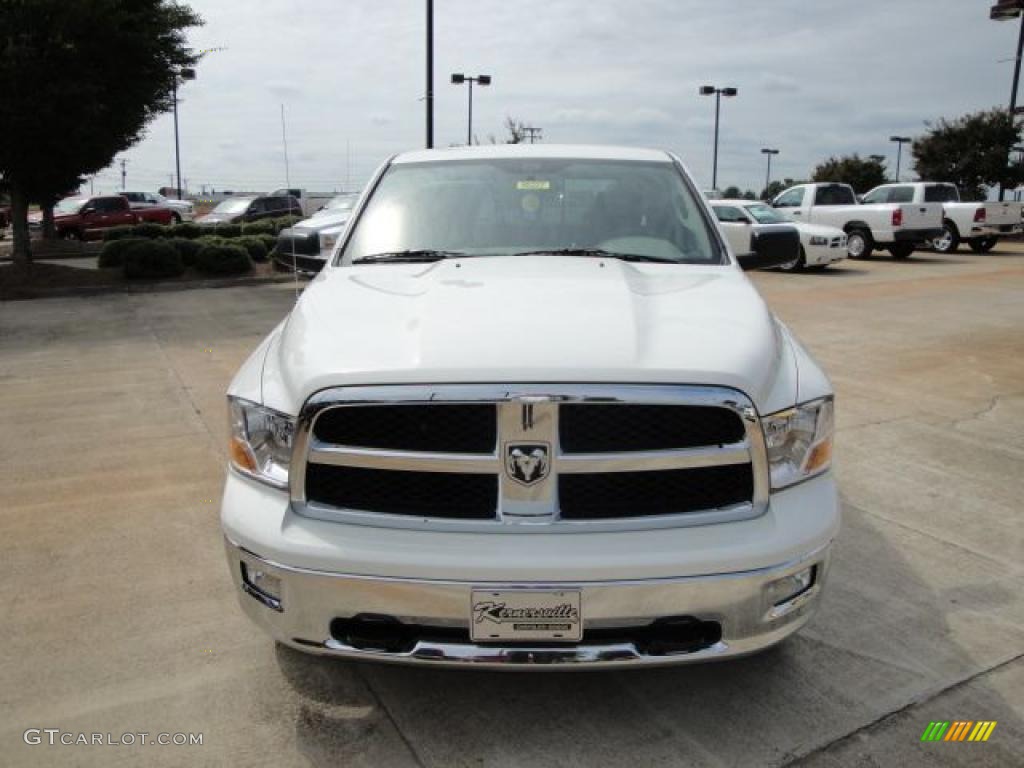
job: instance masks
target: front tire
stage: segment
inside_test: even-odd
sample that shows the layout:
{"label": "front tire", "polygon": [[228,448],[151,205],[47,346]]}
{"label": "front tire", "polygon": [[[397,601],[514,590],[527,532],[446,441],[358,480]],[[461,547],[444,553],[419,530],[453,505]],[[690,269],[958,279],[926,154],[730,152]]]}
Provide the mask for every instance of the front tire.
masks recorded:
{"label": "front tire", "polygon": [[903,243],[896,243],[888,248],[893,258],[903,260],[901,259],[906,259],[913,253],[915,249],[913,244]]}
{"label": "front tire", "polygon": [[182,219],[180,215],[176,213],[172,213],[171,221],[172,225],[177,225],[182,223]]}
{"label": "front tire", "polygon": [[934,250],[939,253],[946,254],[955,252],[958,248],[961,240],[955,224],[948,220],[943,222],[943,231],[942,235],[932,240],[931,244]]}
{"label": "front tire", "polygon": [[779,270],[789,272],[799,272],[806,268],[806,255],[803,247],[801,244],[798,258],[791,262],[779,266]]}
{"label": "front tire", "polygon": [[990,251],[998,241],[998,237],[986,237],[982,238],[973,238],[968,240],[968,244],[972,251],[976,253],[986,253]]}
{"label": "front tire", "polygon": [[874,248],[874,243],[870,232],[862,229],[852,229],[847,234],[847,249],[849,258],[854,259],[869,258]]}
{"label": "front tire", "polygon": [[58,232],[58,237],[61,239],[75,241],[80,241],[83,239],[80,231],[73,229],[66,229]]}

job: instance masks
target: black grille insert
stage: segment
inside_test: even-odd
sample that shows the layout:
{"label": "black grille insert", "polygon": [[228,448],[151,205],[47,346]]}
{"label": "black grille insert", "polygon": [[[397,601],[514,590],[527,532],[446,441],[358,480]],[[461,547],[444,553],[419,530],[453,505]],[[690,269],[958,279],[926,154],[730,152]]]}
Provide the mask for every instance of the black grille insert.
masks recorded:
{"label": "black grille insert", "polygon": [[314,434],[317,439],[327,443],[370,448],[461,453],[493,453],[497,440],[497,418],[495,404],[439,404],[413,404],[348,406],[328,409],[319,415],[314,426]]}
{"label": "black grille insert", "polygon": [[572,520],[626,518],[664,514],[676,514],[717,508],[750,501],[753,493],[753,477],[750,463],[734,465],[678,470],[573,474],[562,475],[558,478],[562,518]]}
{"label": "black grille insert", "polygon": [[458,519],[492,519],[496,516],[498,485],[497,475],[394,471],[337,466],[311,463],[306,468],[306,496],[310,502],[351,509],[402,515]]}
{"label": "black grille insert", "polygon": [[563,404],[560,409],[560,441],[562,450],[567,453],[598,453],[677,449],[734,443],[745,439],[745,427],[739,416],[728,408],[703,406],[640,404],[589,404]]}

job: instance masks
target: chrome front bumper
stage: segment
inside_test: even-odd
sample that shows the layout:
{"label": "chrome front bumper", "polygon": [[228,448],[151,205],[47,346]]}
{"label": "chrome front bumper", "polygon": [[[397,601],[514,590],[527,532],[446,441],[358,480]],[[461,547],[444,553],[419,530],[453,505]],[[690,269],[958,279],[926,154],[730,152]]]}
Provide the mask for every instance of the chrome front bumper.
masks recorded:
{"label": "chrome front bumper", "polygon": [[[779,566],[735,573],[667,579],[572,583],[486,583],[365,577],[294,568],[266,560],[226,539],[227,557],[242,608],[257,623],[281,643],[305,652],[362,660],[444,666],[491,667],[495,668],[649,666],[698,662],[748,655],[776,644],[806,624],[817,604],[828,572],[830,544]],[[468,641],[471,589],[482,587],[492,589],[581,589],[584,639],[579,644],[479,644]],[[687,652],[648,654],[633,642],[588,641],[588,632],[647,625],[658,619],[682,616],[720,624],[722,636],[716,641]],[[386,616],[408,625],[444,627],[454,636],[465,634],[465,640],[418,639],[410,650],[398,652],[354,647],[332,635],[331,622],[364,614]],[[809,588],[792,598],[775,604],[770,584],[813,566],[816,578]],[[254,588],[243,577],[243,567],[249,574],[257,570],[278,580],[279,594],[273,597]]]}

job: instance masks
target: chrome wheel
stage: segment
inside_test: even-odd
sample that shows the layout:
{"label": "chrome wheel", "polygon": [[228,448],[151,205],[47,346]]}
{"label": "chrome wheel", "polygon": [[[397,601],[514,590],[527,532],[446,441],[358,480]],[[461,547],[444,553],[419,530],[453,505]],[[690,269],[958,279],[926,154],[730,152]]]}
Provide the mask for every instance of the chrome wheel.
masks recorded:
{"label": "chrome wheel", "polygon": [[932,246],[937,252],[944,253],[948,253],[955,249],[955,239],[953,234],[948,226],[944,225],[942,235],[932,240]]}
{"label": "chrome wheel", "polygon": [[852,232],[848,235],[847,244],[848,256],[855,259],[860,258],[864,255],[866,248],[866,243],[862,234],[858,232]]}

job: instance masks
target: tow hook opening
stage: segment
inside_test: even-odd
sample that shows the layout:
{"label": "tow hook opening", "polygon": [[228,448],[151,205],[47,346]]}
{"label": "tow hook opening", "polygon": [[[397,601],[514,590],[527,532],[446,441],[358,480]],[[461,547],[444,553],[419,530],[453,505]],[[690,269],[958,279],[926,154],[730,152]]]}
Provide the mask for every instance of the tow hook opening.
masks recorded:
{"label": "tow hook opening", "polygon": [[406,653],[412,650],[417,642],[412,627],[391,616],[372,614],[360,614],[350,618],[338,618],[331,621],[330,632],[335,640],[356,649],[392,653]]}

